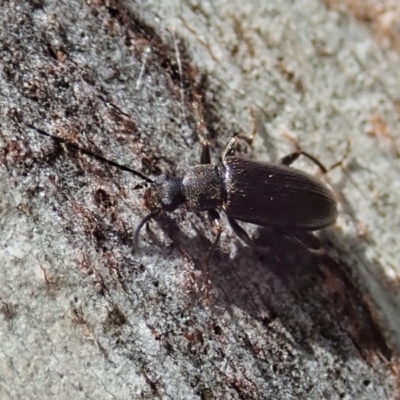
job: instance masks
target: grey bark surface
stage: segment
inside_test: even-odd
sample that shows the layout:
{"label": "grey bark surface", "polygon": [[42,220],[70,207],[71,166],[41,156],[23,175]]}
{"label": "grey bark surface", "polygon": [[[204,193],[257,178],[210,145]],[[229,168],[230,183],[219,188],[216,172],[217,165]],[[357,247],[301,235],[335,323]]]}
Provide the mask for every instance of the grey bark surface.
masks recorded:
{"label": "grey bark surface", "polygon": [[[3,1],[0,22],[0,399],[8,399],[372,399],[399,399],[397,349],[400,343],[398,205],[400,200],[399,173],[400,82],[399,55],[380,49],[364,26],[329,10],[317,1],[126,1]],[[144,182],[137,177],[107,165],[37,134],[24,124],[31,123],[55,135],[153,177],[163,172],[179,174],[201,158],[196,104],[204,118],[216,162],[231,135],[250,131],[249,106],[256,110],[258,133],[253,150],[243,149],[245,156],[260,160],[276,159],[295,150],[290,137],[329,166],[342,157],[349,139],[352,148],[343,165],[322,178],[330,184],[339,200],[340,214],[337,223],[319,234],[328,255],[316,259],[297,245],[265,229],[248,226],[249,232],[268,248],[253,251],[237,239],[225,222],[221,243],[211,261],[210,296],[204,299],[204,256],[214,237],[205,215],[180,210],[152,221],[140,234],[141,253],[134,253],[133,232],[147,211],[143,206]],[[318,175],[313,166],[301,159],[294,166]]]}

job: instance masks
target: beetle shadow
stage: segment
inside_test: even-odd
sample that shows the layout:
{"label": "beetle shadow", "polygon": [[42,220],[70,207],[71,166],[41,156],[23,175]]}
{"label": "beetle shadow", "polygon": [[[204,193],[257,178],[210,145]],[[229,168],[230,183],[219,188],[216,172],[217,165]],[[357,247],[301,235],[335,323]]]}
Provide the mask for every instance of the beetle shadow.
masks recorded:
{"label": "beetle shadow", "polygon": [[[272,229],[257,227],[254,239],[259,248],[250,248],[237,238],[229,234],[230,238],[220,243],[211,259],[210,266],[210,277],[211,303],[216,314],[239,308],[257,324],[261,335],[280,335],[284,347],[288,334],[304,353],[312,357],[316,346],[324,348],[344,360],[357,357],[369,360],[372,354],[378,354],[390,360],[391,351],[363,295],[351,277],[349,268],[328,255],[318,256],[313,255],[303,246],[284,237]],[[198,234],[191,236],[187,235],[177,219],[165,215],[157,220],[157,226],[172,242],[180,244],[194,261],[197,268],[204,273],[204,257],[211,243],[201,228],[197,228],[198,222],[192,224]],[[310,233],[297,232],[295,236],[307,246],[314,248],[321,246],[327,248],[333,245],[329,240],[329,232],[323,235],[322,241]],[[160,241],[153,242],[158,235],[148,232],[151,236],[151,242],[156,246],[164,246]],[[201,216],[202,226],[207,227],[206,218]],[[198,301],[205,301],[202,293],[198,292]],[[224,229],[231,230],[223,220]]]}
{"label": "beetle shadow", "polygon": [[[351,278],[349,271],[328,255],[317,257],[309,253],[304,247],[285,238],[270,229],[260,227],[257,231],[257,244],[265,246],[259,249],[252,249],[236,239],[232,246],[236,247],[236,254],[231,258],[230,251],[225,248],[218,249],[212,259],[210,267],[210,276],[211,284],[216,293],[215,305],[225,310],[236,306],[252,318],[267,335],[272,331],[281,335],[288,334],[305,353],[312,356],[316,345],[335,352],[337,356],[345,360],[351,357],[360,357],[367,359],[372,354],[379,354],[390,360],[391,352],[382,333],[373,317],[366,301]],[[306,244],[315,244],[316,237],[310,239],[306,236],[298,238]],[[192,246],[202,245],[197,241]],[[325,242],[323,246],[330,246],[329,242]]]}

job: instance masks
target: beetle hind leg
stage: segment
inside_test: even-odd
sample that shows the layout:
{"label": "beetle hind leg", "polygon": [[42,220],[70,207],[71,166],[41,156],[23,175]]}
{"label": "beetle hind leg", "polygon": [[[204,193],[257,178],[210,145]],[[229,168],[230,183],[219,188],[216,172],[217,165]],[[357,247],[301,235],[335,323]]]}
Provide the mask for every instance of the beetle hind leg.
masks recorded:
{"label": "beetle hind leg", "polygon": [[279,163],[284,165],[289,166],[300,156],[303,155],[315,164],[320,169],[323,174],[325,174],[329,171],[334,169],[339,166],[343,164],[344,161],[347,157],[350,151],[350,141],[348,141],[346,151],[342,158],[334,164],[328,168],[323,164],[316,158],[310,154],[301,150],[297,151],[286,156],[280,159]]}
{"label": "beetle hind leg", "polygon": [[[229,222],[232,229],[238,237],[250,247],[255,248],[261,248],[264,246],[259,246],[254,243],[253,239],[251,239],[247,232],[240,226],[236,220],[228,216],[227,217]],[[323,256],[325,253],[325,249],[321,247],[317,249],[313,249],[309,247],[299,239],[289,233],[282,230],[278,228],[270,227],[275,231],[290,241],[302,246],[306,250],[313,255],[318,256]]]}
{"label": "beetle hind leg", "polygon": [[321,172],[325,174],[328,170],[321,162],[314,157],[308,153],[302,151],[299,151],[292,153],[284,157],[279,160],[279,163],[284,165],[289,166],[295,161],[296,161],[301,154],[310,160],[315,164],[318,166],[321,171]]}
{"label": "beetle hind leg", "polygon": [[326,250],[322,247],[315,249],[309,247],[302,241],[293,235],[278,228],[271,228],[281,235],[292,242],[297,244],[301,246],[305,249],[311,254],[315,256],[321,256],[325,255]]}

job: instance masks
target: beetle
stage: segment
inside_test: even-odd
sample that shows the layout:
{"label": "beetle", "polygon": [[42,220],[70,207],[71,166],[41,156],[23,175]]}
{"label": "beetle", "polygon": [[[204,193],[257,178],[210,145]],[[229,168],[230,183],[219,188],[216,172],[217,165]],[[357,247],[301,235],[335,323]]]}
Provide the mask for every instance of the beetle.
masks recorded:
{"label": "beetle", "polygon": [[211,163],[210,151],[208,141],[204,141],[199,165],[188,168],[182,177],[170,176],[164,174],[157,178],[145,192],[145,206],[151,211],[140,223],[135,232],[135,244],[137,248],[139,232],[144,225],[162,211],[172,212],[182,205],[191,211],[207,211],[216,236],[207,254],[208,261],[220,239],[222,230],[218,210],[222,210],[226,215],[230,225],[237,236],[249,246],[255,247],[254,242],[237,221],[244,222],[271,228],[290,239],[306,247],[312,253],[321,255],[321,249],[316,250],[310,249],[302,242],[285,231],[292,229],[307,231],[316,231],[335,223],[338,213],[336,200],[330,189],[318,179],[300,170],[289,167],[301,154],[314,162],[324,173],[329,170],[310,154],[299,150],[282,158],[276,163],[262,163],[234,156],[240,139],[250,144],[254,138],[237,135],[230,140],[219,163]]}
{"label": "beetle", "polygon": [[[218,210],[222,210],[226,215],[230,225],[237,236],[249,246],[256,247],[255,243],[237,221],[239,221],[272,228],[291,240],[296,242],[307,248],[311,253],[320,254],[322,249],[315,250],[310,249],[301,241],[287,232],[288,228],[306,231],[316,231],[335,223],[337,216],[337,203],[331,190],[319,180],[311,175],[289,166],[302,154],[317,165],[324,173],[328,171],[315,157],[303,151],[298,151],[285,156],[275,163],[264,163],[250,160],[235,156],[239,141],[243,140],[251,145],[255,132],[249,137],[241,135],[234,136],[229,142],[223,153],[221,162],[211,163],[210,147],[207,138],[203,142],[199,165],[188,168],[182,177],[161,174],[156,180],[152,180],[139,172],[84,149],[62,138],[50,134],[30,124],[26,125],[43,135],[58,141],[108,164],[130,172],[143,179],[151,185],[144,193],[144,204],[151,212],[143,218],[135,230],[134,237],[135,248],[138,249],[139,234],[143,226],[150,220],[162,212],[172,212],[182,205],[191,211],[206,211],[213,227],[215,238],[207,253],[206,265],[220,240],[222,229]],[[338,163],[328,169],[334,168]]]}

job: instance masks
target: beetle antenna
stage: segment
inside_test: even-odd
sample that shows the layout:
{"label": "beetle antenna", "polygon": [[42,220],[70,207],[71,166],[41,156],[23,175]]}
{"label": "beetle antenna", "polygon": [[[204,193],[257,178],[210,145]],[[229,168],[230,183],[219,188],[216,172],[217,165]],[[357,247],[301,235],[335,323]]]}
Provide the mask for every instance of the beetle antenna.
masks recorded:
{"label": "beetle antenna", "polygon": [[153,181],[142,173],[123,165],[116,162],[108,159],[100,155],[94,153],[86,149],[82,148],[75,144],[65,139],[51,134],[45,131],[30,124],[24,124],[29,128],[33,129],[38,133],[42,135],[50,138],[59,143],[65,144],[67,146],[76,150],[77,150],[98,160],[106,163],[109,165],[131,173],[141,178],[149,183],[153,183]]}
{"label": "beetle antenna", "polygon": [[145,224],[151,219],[160,213],[161,209],[157,209],[144,217],[139,224],[136,229],[134,235],[134,246],[135,252],[138,252],[139,246],[139,239],[138,241],[140,231]]}

